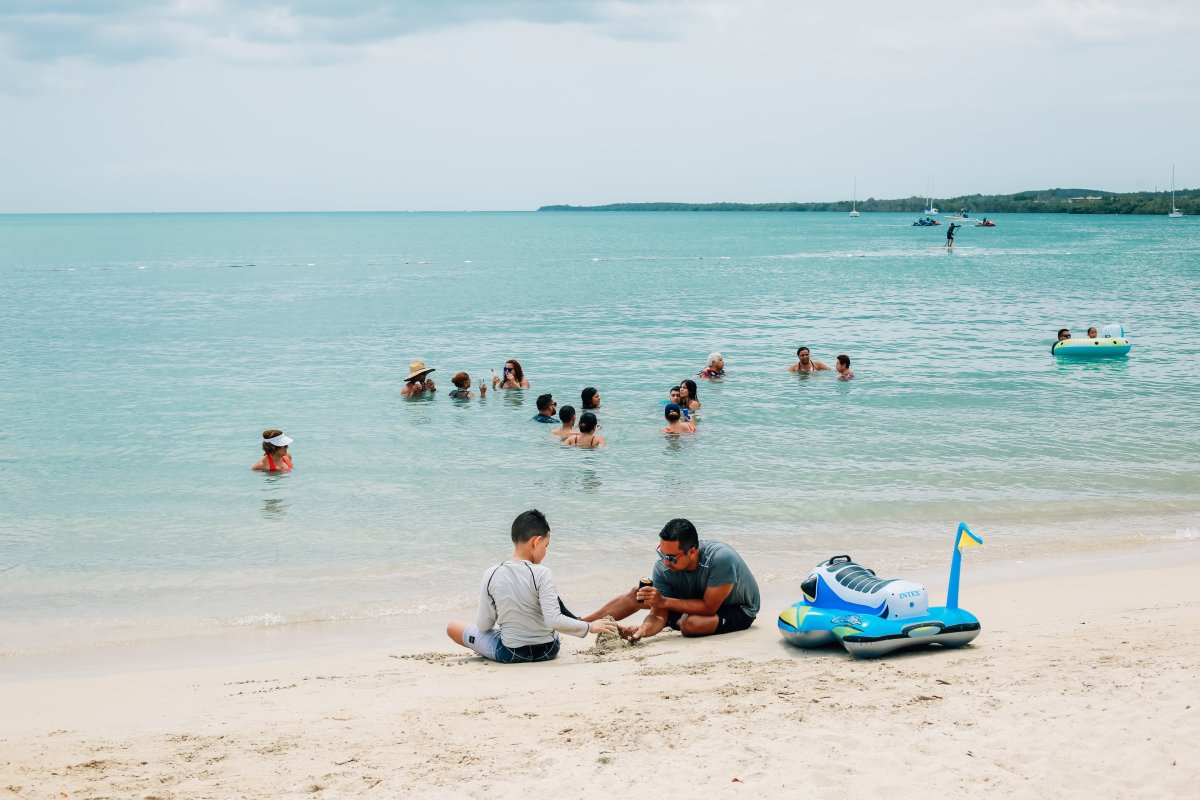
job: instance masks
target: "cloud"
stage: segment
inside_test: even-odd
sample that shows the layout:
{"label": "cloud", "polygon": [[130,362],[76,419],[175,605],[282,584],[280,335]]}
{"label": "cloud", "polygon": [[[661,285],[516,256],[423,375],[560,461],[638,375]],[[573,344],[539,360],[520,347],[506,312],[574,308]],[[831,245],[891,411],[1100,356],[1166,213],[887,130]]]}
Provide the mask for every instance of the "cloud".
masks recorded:
{"label": "cloud", "polygon": [[680,0],[409,0],[403,3],[378,0],[114,0],[99,3],[82,0],[6,0],[0,7],[0,61],[37,65],[72,59],[108,64],[130,63],[153,58],[208,56],[237,61],[306,61],[309,49],[319,52],[323,61],[339,50],[344,61],[352,59],[358,47],[416,34],[501,21],[516,21],[549,25],[573,23],[595,27],[603,35],[615,38],[666,39],[685,21],[713,16],[720,3],[688,4]]}

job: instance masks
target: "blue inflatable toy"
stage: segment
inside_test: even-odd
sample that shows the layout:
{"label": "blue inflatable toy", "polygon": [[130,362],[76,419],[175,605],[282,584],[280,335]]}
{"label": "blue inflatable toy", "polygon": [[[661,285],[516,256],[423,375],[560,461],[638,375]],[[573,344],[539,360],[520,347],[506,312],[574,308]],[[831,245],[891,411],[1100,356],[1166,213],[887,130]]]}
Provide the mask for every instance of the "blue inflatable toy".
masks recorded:
{"label": "blue inflatable toy", "polygon": [[812,570],[800,585],[805,599],[786,608],[779,616],[778,626],[784,639],[792,645],[808,648],[839,643],[856,658],[875,658],[906,648],[937,644],[947,647],[961,647],[972,641],[980,632],[981,627],[977,617],[958,607],[958,592],[962,549],[983,543],[964,523],[960,523],[956,535],[945,607],[928,607],[928,591],[920,584],[899,579],[883,580],[876,578],[874,572],[853,562],[848,555],[835,556]]}

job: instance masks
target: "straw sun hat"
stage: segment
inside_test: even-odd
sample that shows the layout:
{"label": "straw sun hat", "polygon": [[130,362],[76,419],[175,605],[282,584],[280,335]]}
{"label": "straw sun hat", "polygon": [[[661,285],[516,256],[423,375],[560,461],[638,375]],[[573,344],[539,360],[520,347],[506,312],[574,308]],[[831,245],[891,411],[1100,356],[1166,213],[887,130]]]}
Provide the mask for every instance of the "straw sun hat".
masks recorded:
{"label": "straw sun hat", "polygon": [[423,360],[415,360],[409,364],[410,373],[405,380],[409,381],[434,371],[436,369],[426,367]]}

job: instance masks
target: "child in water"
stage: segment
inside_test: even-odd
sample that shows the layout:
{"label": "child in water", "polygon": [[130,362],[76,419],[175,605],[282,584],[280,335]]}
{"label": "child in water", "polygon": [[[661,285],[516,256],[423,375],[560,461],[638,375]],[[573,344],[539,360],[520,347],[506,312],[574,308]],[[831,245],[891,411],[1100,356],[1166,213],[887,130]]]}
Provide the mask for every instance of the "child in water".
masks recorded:
{"label": "child in water", "polygon": [[695,433],[696,427],[692,422],[682,419],[682,412],[681,408],[678,404],[670,403],[665,406],[664,416],[668,424],[660,431],[665,434],[688,434]]}
{"label": "child in water", "polygon": [[848,381],[853,379],[854,375],[850,368],[850,356],[843,354],[837,355],[835,368],[838,373],[839,380]]}
{"label": "child in water", "polygon": [[264,455],[251,469],[255,471],[278,472],[290,472],[293,468],[292,459],[288,451],[288,447],[293,440],[278,429],[268,429],[262,433],[262,447]]}

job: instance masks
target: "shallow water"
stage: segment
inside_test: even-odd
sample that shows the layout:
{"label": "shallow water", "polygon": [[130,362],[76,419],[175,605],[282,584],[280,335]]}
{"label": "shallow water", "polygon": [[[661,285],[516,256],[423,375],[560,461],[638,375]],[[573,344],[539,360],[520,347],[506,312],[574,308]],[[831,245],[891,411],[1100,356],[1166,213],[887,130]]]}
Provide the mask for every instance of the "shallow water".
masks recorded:
{"label": "shallow water", "polygon": [[[1200,222],[1184,219],[1039,215],[1000,217],[997,229],[962,228],[953,254],[943,248],[945,228],[912,228],[910,215],[695,213],[24,215],[0,217],[0,508],[0,648],[8,653],[245,626],[383,616],[471,606],[483,568],[507,556],[507,525],[525,507],[545,510],[556,532],[550,564],[569,591],[598,596],[648,570],[657,531],[671,516],[688,516],[706,536],[731,540],[766,580],[791,580],[836,551],[903,567],[943,561],[955,523],[964,518],[989,541],[976,558],[1192,537],[1200,526],[1200,435],[1194,421],[1200,347]],[[576,406],[584,386],[600,388],[606,451],[560,449],[531,418],[540,391]],[[697,372],[711,349],[725,353],[728,375],[721,383],[700,382],[701,432],[685,440],[662,437],[661,402],[669,386]],[[1135,345],[1128,359],[1072,363],[1048,355],[1056,328],[1123,323]],[[510,357],[521,359],[534,388],[465,402],[446,398],[451,375],[463,368],[478,382]],[[294,436],[295,473],[277,477],[248,472],[267,426]],[[852,355],[855,381],[786,373],[800,343],[831,366],[838,352]],[[435,367],[441,389],[434,400],[401,400],[398,389],[415,357]]]}

